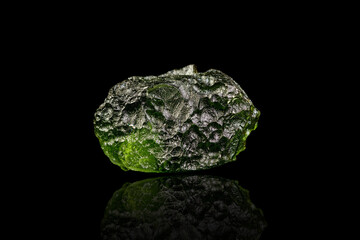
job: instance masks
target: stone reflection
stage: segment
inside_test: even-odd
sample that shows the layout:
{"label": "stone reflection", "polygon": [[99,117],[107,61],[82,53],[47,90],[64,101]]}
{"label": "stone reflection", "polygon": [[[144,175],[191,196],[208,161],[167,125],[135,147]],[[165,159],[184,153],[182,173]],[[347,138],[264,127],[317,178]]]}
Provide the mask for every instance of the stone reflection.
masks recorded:
{"label": "stone reflection", "polygon": [[137,182],[124,184],[121,189],[117,190],[107,205],[101,227],[102,239],[193,239],[236,239],[251,240],[259,238],[266,225],[262,212],[251,203],[248,192],[235,181],[213,176],[187,175],[183,176],[168,176],[143,180]]}

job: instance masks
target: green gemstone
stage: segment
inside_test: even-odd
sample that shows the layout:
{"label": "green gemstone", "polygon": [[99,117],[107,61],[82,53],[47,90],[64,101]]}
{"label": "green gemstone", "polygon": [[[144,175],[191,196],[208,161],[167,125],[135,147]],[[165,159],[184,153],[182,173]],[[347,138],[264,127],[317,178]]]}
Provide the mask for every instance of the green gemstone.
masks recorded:
{"label": "green gemstone", "polygon": [[130,170],[146,172],[176,172],[205,169],[221,165],[236,160],[236,156],[245,149],[246,139],[252,130],[256,129],[260,113],[254,106],[246,94],[234,80],[220,71],[212,69],[203,73],[199,73],[193,64],[178,70],[174,70],[159,76],[131,77],[117,84],[111,88],[107,97],[95,113],[94,124],[95,133],[104,152],[114,164],[118,165],[124,170]]}

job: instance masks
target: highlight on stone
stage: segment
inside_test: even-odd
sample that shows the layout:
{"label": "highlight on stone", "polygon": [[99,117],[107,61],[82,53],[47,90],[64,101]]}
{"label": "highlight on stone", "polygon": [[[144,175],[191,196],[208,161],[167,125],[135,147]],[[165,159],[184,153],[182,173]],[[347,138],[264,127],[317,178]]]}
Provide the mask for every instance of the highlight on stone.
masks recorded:
{"label": "highlight on stone", "polygon": [[256,129],[260,113],[240,86],[230,77],[218,70],[211,69],[202,73],[197,72],[195,65],[190,65],[181,69],[173,70],[159,76],[130,77],[112,87],[109,92],[107,97],[97,110],[94,119],[94,130],[104,152],[114,164],[118,165],[124,170],[130,170],[146,172],[179,172],[211,168],[236,160],[236,156],[245,149],[246,140],[252,130]]}

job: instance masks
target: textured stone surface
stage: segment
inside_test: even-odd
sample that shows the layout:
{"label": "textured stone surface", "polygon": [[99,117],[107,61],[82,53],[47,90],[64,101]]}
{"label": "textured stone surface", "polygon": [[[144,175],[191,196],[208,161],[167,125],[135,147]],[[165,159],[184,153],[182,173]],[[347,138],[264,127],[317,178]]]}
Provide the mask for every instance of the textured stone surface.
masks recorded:
{"label": "textured stone surface", "polygon": [[125,170],[132,170],[148,172],[173,172],[204,169],[212,167],[236,160],[236,155],[245,149],[245,141],[252,130],[256,129],[260,113],[254,106],[246,94],[234,80],[219,70],[211,70],[199,74],[193,64],[182,69],[174,70],[159,76],[131,77],[117,84],[111,88],[107,97],[102,105],[96,111],[94,121],[95,133],[105,154],[109,157],[112,162]]}
{"label": "textured stone surface", "polygon": [[114,193],[106,208],[101,228],[102,239],[174,239],[178,240],[185,239],[233,239],[254,240],[259,238],[266,225],[262,211],[256,208],[250,200],[248,191],[239,186],[237,181],[210,176],[198,176],[177,176],[148,179],[130,184],[126,183],[123,187]]}

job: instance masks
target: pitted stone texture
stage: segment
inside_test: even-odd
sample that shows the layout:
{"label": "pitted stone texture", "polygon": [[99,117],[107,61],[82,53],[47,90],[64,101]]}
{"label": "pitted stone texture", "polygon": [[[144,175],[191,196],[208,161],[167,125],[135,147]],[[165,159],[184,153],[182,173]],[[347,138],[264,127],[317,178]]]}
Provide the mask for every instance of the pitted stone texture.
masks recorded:
{"label": "pitted stone texture", "polygon": [[245,141],[250,132],[256,128],[260,113],[254,106],[246,94],[234,80],[220,71],[212,69],[203,73],[198,73],[194,65],[190,65],[182,69],[174,70],[159,76],[131,77],[117,84],[111,88],[107,97],[102,105],[96,111],[94,120],[95,132],[105,153],[114,164],[118,165],[124,170],[132,170],[148,172],[173,172],[204,169],[212,167],[236,160],[236,155],[245,149]]}

